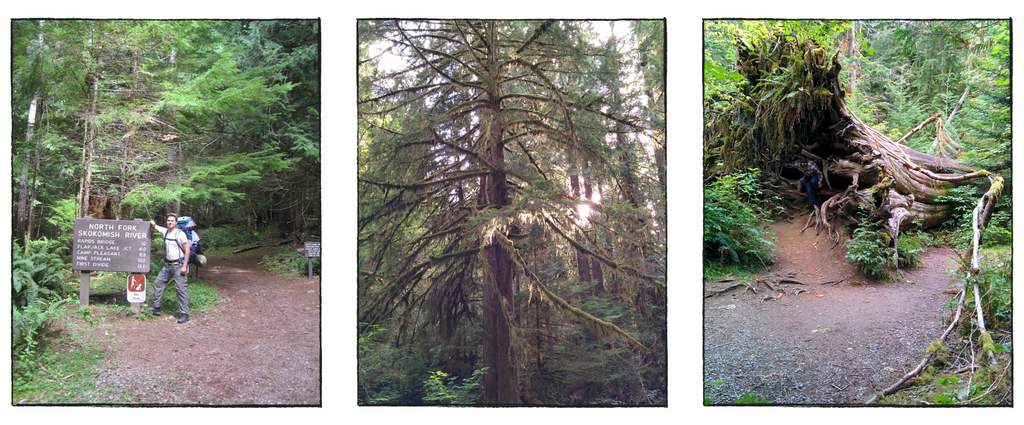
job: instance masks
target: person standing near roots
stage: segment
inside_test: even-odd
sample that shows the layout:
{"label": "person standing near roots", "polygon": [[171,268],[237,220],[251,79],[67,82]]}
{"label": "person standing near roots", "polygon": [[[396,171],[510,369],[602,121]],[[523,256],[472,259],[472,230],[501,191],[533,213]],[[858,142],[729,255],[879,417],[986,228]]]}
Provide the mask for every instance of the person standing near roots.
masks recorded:
{"label": "person standing near roots", "polygon": [[803,162],[800,168],[804,175],[801,181],[801,183],[806,191],[813,207],[819,210],[821,202],[819,198],[819,190],[821,186],[822,173],[815,163],[812,161]]}
{"label": "person standing near roots", "polygon": [[177,215],[169,212],[166,216],[167,227],[158,226],[154,220],[150,221],[151,227],[159,232],[165,241],[165,252],[164,266],[160,271],[154,283],[154,297],[152,314],[157,316],[161,315],[161,304],[164,292],[168,281],[173,277],[179,306],[180,317],[177,323],[182,324],[189,320],[189,303],[187,289],[187,277],[188,267],[187,262],[190,252],[190,246],[186,233],[177,227]]}

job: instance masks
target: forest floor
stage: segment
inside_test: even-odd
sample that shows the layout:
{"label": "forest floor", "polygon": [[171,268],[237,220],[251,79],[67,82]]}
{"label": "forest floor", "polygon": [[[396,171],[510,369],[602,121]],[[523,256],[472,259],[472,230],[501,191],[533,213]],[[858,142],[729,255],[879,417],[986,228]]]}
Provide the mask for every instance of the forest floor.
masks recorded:
{"label": "forest floor", "polygon": [[[139,320],[137,315],[106,314],[104,320],[93,327],[79,319],[67,321],[82,338],[106,350],[108,356],[101,372],[95,381],[96,394],[91,397],[96,403],[178,405],[321,405],[320,282],[319,275],[310,279],[306,276],[289,277],[262,272],[258,263],[262,260],[260,250],[246,253],[208,256],[208,265],[199,270],[201,279],[212,284],[219,293],[220,304],[211,310],[192,313],[186,324],[176,324],[177,312],[165,309],[162,316]],[[103,310],[90,305],[93,314],[104,314]],[[148,300],[152,301],[152,285],[150,281]],[[173,284],[166,290],[173,293]]]}
{"label": "forest floor", "polygon": [[[819,405],[861,404],[894,383],[923,360],[928,344],[941,336],[948,314],[942,307],[955,296],[949,294],[951,278],[944,271],[956,268],[955,253],[949,248],[929,248],[920,267],[905,271],[904,280],[882,283],[868,279],[856,272],[854,265],[844,260],[845,248],[842,243],[835,247],[824,232],[816,236],[813,226],[802,232],[805,216],[775,223],[770,226],[776,238],[776,260],[766,275],[774,277],[773,290],[760,283],[753,285],[756,293],[744,285],[704,299],[704,387],[716,404],[732,404],[746,393],[759,395],[775,404]],[[738,282],[705,282],[705,295],[714,293]],[[803,284],[777,283],[782,278],[798,281]]]}

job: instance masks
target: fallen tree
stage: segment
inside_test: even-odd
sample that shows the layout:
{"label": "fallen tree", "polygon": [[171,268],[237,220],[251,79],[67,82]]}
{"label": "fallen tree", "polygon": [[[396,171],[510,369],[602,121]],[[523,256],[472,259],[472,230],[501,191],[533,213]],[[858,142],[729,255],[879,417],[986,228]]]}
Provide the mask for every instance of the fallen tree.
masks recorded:
{"label": "fallen tree", "polygon": [[[998,199],[1003,179],[984,170],[974,170],[946,156],[958,146],[946,131],[937,113],[896,142],[863,123],[847,105],[845,89],[838,77],[842,68],[838,51],[829,58],[823,47],[813,40],[796,41],[791,37],[780,35],[755,46],[740,40],[735,70],[744,78],[739,92],[724,110],[706,110],[708,118],[704,134],[705,154],[705,178],[736,169],[758,168],[762,171],[764,190],[787,201],[790,207],[806,205],[806,197],[799,192],[799,163],[814,161],[824,174],[822,207],[813,217],[819,229],[825,229],[838,244],[841,225],[867,220],[882,223],[890,237],[890,245],[895,248],[899,233],[908,229],[933,227],[952,218],[953,205],[943,199],[952,189],[986,177]],[[937,156],[915,151],[902,143],[927,124],[935,121]]]}

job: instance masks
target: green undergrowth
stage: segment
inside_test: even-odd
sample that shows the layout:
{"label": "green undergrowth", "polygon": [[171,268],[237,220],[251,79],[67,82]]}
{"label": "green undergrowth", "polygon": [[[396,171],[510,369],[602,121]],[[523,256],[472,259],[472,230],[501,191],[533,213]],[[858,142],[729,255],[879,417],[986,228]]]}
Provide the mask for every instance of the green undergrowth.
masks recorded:
{"label": "green undergrowth", "polygon": [[[126,296],[120,295],[126,288],[126,273],[103,273],[95,276],[90,280],[90,305],[103,307],[105,312],[132,315]],[[215,286],[199,277],[193,276],[190,271],[187,286],[190,314],[212,310],[220,304],[220,295]],[[154,288],[154,283],[158,274],[159,269],[153,269],[146,277],[147,296],[142,313],[134,317],[144,320],[154,317],[147,310],[153,304]],[[177,313],[179,306],[173,280],[169,280],[165,289],[160,308],[165,312]],[[109,297],[93,298],[92,294],[112,293],[117,292],[119,296]]]}
{"label": "green undergrowth", "polygon": [[715,403],[716,393],[710,390],[714,388],[711,386],[720,386],[725,383],[721,381],[714,381],[710,382],[705,382],[705,386],[703,402],[704,406],[719,404],[723,404],[728,405],[732,404],[739,405],[748,405],[771,404],[774,403],[761,395],[747,391],[746,391],[739,397],[728,403]]}
{"label": "green undergrowth", "polygon": [[769,199],[761,190],[759,186],[760,171],[753,169],[718,176],[715,180],[704,185],[703,254],[705,274],[719,274],[725,269],[738,269],[753,270],[766,267],[774,261],[774,241],[766,227],[772,212],[770,205],[778,202],[776,198]]}
{"label": "green undergrowth", "polygon": [[29,352],[19,352],[12,360],[12,405],[51,404],[78,404],[95,402],[92,397],[96,387],[94,382],[99,373],[103,361],[108,357],[108,353],[94,344],[81,339],[74,326],[56,326],[56,322],[65,323],[80,321],[87,327],[97,326],[91,315],[83,315],[84,308],[76,307],[69,302],[54,310],[48,318],[48,326],[42,328],[36,339],[36,343]]}
{"label": "green undergrowth", "polygon": [[50,336],[50,341],[40,349],[30,361],[18,360],[12,362],[12,404],[18,405],[39,404],[71,404],[94,403],[95,379],[99,374],[100,367],[109,354],[93,345],[78,340],[72,335],[63,333]]}
{"label": "green undergrowth", "polygon": [[982,364],[976,371],[958,372],[952,368],[943,366],[930,366],[918,376],[910,382],[910,386],[880,399],[879,403],[887,405],[993,405],[1004,406],[1012,404],[1012,362],[1005,361],[994,365]]}
{"label": "green undergrowth", "polygon": [[875,279],[889,282],[898,280],[903,277],[903,270],[915,268],[921,264],[921,256],[926,252],[927,246],[934,246],[934,240],[928,233],[919,231],[904,232],[899,235],[895,258],[890,238],[887,232],[877,226],[868,225],[857,228],[854,232],[853,236],[846,244],[847,251],[845,258],[855,264],[860,272]]}
{"label": "green undergrowth", "polygon": [[265,272],[293,277],[309,274],[310,260],[312,260],[312,275],[319,275],[321,267],[321,258],[317,257],[311,258],[307,258],[298,252],[296,248],[292,246],[286,246],[268,250],[262,257],[261,268]]}

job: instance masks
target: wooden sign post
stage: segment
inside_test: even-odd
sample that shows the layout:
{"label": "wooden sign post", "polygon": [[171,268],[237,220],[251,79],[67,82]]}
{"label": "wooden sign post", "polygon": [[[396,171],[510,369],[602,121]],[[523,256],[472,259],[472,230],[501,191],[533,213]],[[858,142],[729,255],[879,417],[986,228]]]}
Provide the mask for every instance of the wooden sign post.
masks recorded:
{"label": "wooden sign post", "polygon": [[305,256],[308,260],[309,279],[312,279],[312,258],[319,258],[321,255],[321,242],[305,242]]}
{"label": "wooden sign post", "polygon": [[72,269],[81,271],[80,290],[80,303],[82,307],[88,307],[90,276],[91,271],[112,271],[144,274],[150,271],[150,224],[139,219],[131,221],[125,220],[109,220],[82,218],[75,220],[73,238]]}

